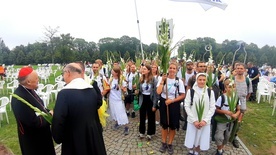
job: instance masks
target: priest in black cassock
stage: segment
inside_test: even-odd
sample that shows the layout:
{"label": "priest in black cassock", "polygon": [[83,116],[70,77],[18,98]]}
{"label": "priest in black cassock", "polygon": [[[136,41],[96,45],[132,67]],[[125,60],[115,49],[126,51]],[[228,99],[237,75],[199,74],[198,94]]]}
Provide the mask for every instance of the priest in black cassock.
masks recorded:
{"label": "priest in black cassock", "polygon": [[[36,115],[33,109],[32,109],[25,104],[15,98],[12,98],[11,105],[16,119],[18,132],[19,141],[22,155],[56,155],[53,142],[50,128],[50,124],[41,116]],[[34,90],[37,89],[39,80],[38,75],[35,70],[30,67],[22,67],[19,72],[18,78],[19,84],[18,88],[13,92],[24,99],[32,105],[37,108],[46,113],[50,111],[45,108],[42,100],[38,96]]]}
{"label": "priest in black cassock", "polygon": [[52,125],[52,131],[53,137],[56,143],[62,143],[62,148],[61,155],[106,155],[106,151],[103,138],[102,132],[103,130],[99,118],[97,109],[101,106],[101,102],[97,101],[98,96],[94,88],[90,84],[86,83],[82,76],[82,70],[78,63],[69,63],[63,70],[63,78],[67,85],[59,92],[54,110],[53,120]]}

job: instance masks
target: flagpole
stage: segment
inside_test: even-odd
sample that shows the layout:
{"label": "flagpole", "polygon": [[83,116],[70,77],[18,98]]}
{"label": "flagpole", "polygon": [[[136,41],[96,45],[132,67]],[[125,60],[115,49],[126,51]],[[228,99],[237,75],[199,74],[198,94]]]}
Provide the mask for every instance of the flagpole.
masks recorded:
{"label": "flagpole", "polygon": [[138,15],[137,7],[136,2],[136,0],[134,0],[136,13],[137,22],[139,35],[140,43],[141,48],[142,60],[144,60],[143,48],[142,43],[140,29]]}

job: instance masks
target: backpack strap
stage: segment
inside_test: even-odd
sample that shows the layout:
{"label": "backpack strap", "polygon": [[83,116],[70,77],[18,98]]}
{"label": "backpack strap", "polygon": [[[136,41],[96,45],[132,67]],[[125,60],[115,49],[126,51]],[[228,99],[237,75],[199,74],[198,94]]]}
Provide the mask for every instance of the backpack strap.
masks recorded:
{"label": "backpack strap", "polygon": [[[193,99],[195,90],[192,88],[190,89],[191,101],[191,107],[193,104]],[[208,88],[207,91],[209,99],[210,99],[211,93],[211,89]]]}
{"label": "backpack strap", "polygon": [[249,86],[250,84],[249,85],[250,82],[250,81],[248,77],[246,77],[246,81],[247,87],[249,90]]}
{"label": "backpack strap", "polygon": [[[249,90],[250,80],[248,77],[245,77],[247,86],[248,91]],[[235,77],[231,78],[235,81]]]}
{"label": "backpack strap", "polygon": [[177,77],[175,77],[175,81],[178,81],[175,83],[178,83],[176,86],[177,88],[175,91],[175,99],[177,97],[176,93],[177,95],[177,91],[179,93],[179,78]]}
{"label": "backpack strap", "polygon": [[225,97],[223,93],[221,96],[221,103],[220,108],[224,105],[225,101]]}
{"label": "backpack strap", "polygon": [[195,90],[192,88],[190,90],[191,100],[191,104],[190,104],[192,107],[193,103],[193,99]]}
{"label": "backpack strap", "polygon": [[104,66],[103,69],[104,74],[106,74],[106,68]]}
{"label": "backpack strap", "polygon": [[209,88],[207,88],[207,91],[209,99],[210,99],[211,93],[211,89]]}

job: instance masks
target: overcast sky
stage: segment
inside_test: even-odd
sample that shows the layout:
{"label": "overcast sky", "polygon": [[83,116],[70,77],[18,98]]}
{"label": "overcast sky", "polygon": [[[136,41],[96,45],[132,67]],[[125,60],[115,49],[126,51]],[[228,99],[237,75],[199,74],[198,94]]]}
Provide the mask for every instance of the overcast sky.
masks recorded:
{"label": "overcast sky", "polygon": [[[102,38],[106,37],[119,38],[124,35],[139,38],[139,36],[135,6],[135,0],[38,0],[0,0],[0,38],[2,38],[7,46],[11,49],[18,45],[39,42],[43,39],[45,30],[43,26],[55,28],[59,26],[59,34],[65,34],[70,33],[72,37],[78,38],[82,38],[89,42],[92,41],[97,43]],[[136,0],[142,42],[148,44],[153,43],[157,43],[156,34],[156,21],[160,21],[163,17],[167,19],[173,19],[174,27],[174,44],[185,35],[185,39],[195,39],[199,37],[210,37],[215,39],[218,44],[226,39],[233,40],[242,40],[248,44],[254,43],[261,47],[265,45],[276,46],[276,17],[275,0],[224,0],[229,6],[224,10],[215,7],[205,12],[199,4],[187,2],[175,2],[167,0]]]}

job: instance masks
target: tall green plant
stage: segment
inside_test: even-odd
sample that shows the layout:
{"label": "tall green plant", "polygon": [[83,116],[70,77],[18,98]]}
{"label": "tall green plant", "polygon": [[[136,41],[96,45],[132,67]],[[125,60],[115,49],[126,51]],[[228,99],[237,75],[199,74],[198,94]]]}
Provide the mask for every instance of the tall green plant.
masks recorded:
{"label": "tall green plant", "polygon": [[205,106],[204,95],[206,91],[206,87],[204,87],[204,90],[201,98],[199,99],[198,104],[194,104],[196,105],[196,109],[198,118],[198,121],[201,122],[202,120]]}
{"label": "tall green plant", "polygon": [[215,74],[214,78],[213,75],[212,71],[213,63],[213,59],[212,52],[210,49],[209,53],[210,51],[210,55],[207,63],[207,67],[209,68],[207,75],[208,74],[207,81],[207,85],[209,88],[213,88],[212,87],[215,83],[217,78],[217,74]]}
{"label": "tall green plant", "polygon": [[45,118],[45,119],[48,123],[52,124],[52,115],[50,113],[46,113],[42,111],[36,107],[35,107],[28,102],[24,99],[16,94],[10,93],[10,95],[20,101],[25,104],[32,109],[39,115]]}
{"label": "tall green plant", "polygon": [[186,54],[184,51],[183,55],[183,59],[182,57],[183,63],[181,67],[182,78],[183,78],[187,77],[185,76],[186,72]]}
{"label": "tall green plant", "polygon": [[[161,21],[160,30],[161,31],[157,32],[158,36],[157,37],[159,45],[159,48],[161,57],[161,62],[160,67],[163,73],[166,74],[169,66],[169,64],[171,52],[170,48],[172,40],[169,37],[169,24],[167,23],[165,18],[162,18]],[[156,30],[158,31],[158,29]]]}

